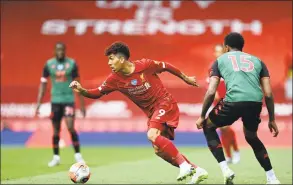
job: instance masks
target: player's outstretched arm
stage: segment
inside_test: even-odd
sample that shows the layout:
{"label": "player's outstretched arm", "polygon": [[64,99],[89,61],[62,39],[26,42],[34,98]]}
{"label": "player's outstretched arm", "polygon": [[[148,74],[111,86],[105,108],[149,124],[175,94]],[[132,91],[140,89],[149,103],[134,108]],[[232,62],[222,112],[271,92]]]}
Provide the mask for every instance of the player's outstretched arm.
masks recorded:
{"label": "player's outstretched arm", "polygon": [[161,62],[155,61],[155,62],[159,67],[160,69],[161,67],[161,71],[166,71],[180,78],[185,82],[190,85],[196,86],[198,87],[199,85],[197,84],[196,77],[194,76],[188,76],[186,75],[182,72],[176,67],[169,63],[165,62]]}
{"label": "player's outstretched arm", "polygon": [[201,115],[202,118],[205,118],[206,114],[208,110],[212,104],[214,100],[216,93],[218,85],[220,81],[220,79],[218,77],[214,76],[213,75],[210,79],[210,81],[208,89],[206,93],[203,101],[203,105]]}
{"label": "player's outstretched arm", "polygon": [[268,127],[269,125],[270,132],[272,132],[274,137],[278,137],[277,136],[279,133],[278,128],[275,122],[274,102],[274,100],[273,95],[270,83],[270,78],[268,77],[264,77],[262,78],[261,79],[261,84],[265,98],[265,101],[269,115],[269,122]]}
{"label": "player's outstretched arm", "polygon": [[69,87],[73,89],[76,92],[85,97],[92,99],[97,99],[99,98],[104,95],[102,94],[101,94],[99,89],[98,88],[94,89],[87,89],[83,88],[79,82],[78,81],[74,81],[70,83]]}

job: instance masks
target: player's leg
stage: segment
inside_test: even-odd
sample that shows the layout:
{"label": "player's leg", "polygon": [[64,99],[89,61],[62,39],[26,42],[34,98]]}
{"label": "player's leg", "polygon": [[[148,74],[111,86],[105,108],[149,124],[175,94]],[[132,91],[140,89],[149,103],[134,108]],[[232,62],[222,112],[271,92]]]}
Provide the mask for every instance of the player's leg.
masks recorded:
{"label": "player's leg", "polygon": [[[179,168],[179,167],[178,163],[174,160],[167,154],[166,154],[157,147],[156,145],[152,144],[156,155],[172,165]],[[171,140],[169,133],[168,135],[166,129],[168,128],[164,128],[164,129],[161,133],[160,132],[161,136],[165,137],[170,140]]]}
{"label": "player's leg", "polygon": [[178,168],[179,168],[179,167],[178,163],[174,160],[167,154],[166,155],[163,151],[159,151],[161,150],[156,146],[153,144],[153,147],[156,155],[168,163]]}
{"label": "player's leg", "polygon": [[226,184],[230,184],[233,183],[233,179],[235,175],[233,171],[228,167],[227,162],[225,158],[221,142],[216,130],[219,127],[230,125],[237,120],[239,116],[236,114],[237,112],[235,107],[230,103],[225,103],[221,100],[213,109],[210,113],[208,118],[205,122],[203,128],[204,134],[209,148],[211,152],[218,162],[223,174],[224,178]]}
{"label": "player's leg", "polygon": [[[168,162],[175,166],[179,166],[180,170],[179,176],[176,179],[180,181],[184,179],[189,176],[194,175],[195,171],[194,167],[190,163],[178,150],[171,140],[175,139],[174,138],[174,129],[178,126],[179,118],[179,110],[177,104],[172,104],[166,103],[168,104],[162,104],[154,113],[148,124],[149,124],[149,129],[147,134],[148,138],[152,143],[157,151],[157,155],[158,155]],[[171,133],[166,134],[166,129],[167,128],[172,128],[167,131]],[[197,166],[196,170],[200,168]],[[168,125],[165,124],[168,122]]]}
{"label": "player's leg", "polygon": [[226,160],[229,164],[230,163],[232,162],[231,145],[231,139],[229,131],[229,127],[227,126],[223,127],[220,128],[220,133],[221,133],[220,137],[222,144],[223,147],[226,155]]}
{"label": "player's leg", "polygon": [[[163,153],[165,152],[160,151],[158,147],[154,145],[153,144],[154,151],[155,149],[155,154],[167,162],[173,165],[174,166],[179,168],[179,165],[167,155]],[[168,127],[167,124],[162,124],[164,125],[164,129],[165,130],[161,131],[161,135],[164,137],[168,138],[170,140],[174,140],[174,128]],[[195,168],[197,167],[194,163],[190,162],[183,154],[181,154],[186,161],[187,162],[193,166]]]}
{"label": "player's leg", "polygon": [[[196,173],[194,173],[191,179],[188,184],[198,184],[208,178],[208,172],[204,169],[196,165],[190,161],[189,160],[188,158],[181,153],[181,155],[185,160],[188,164],[189,164],[194,168]],[[166,136],[164,137],[171,139],[169,140],[174,140],[175,136],[175,128],[171,127],[170,128],[167,124],[163,124],[165,125],[165,127],[164,131],[161,132],[161,135]],[[174,160],[171,159],[171,164],[174,164]]]}
{"label": "player's leg", "polygon": [[60,132],[62,115],[61,108],[60,104],[52,104],[51,107],[51,117],[53,129],[52,146],[53,144],[53,158],[48,164],[49,167],[52,167],[60,164],[59,148]]}
{"label": "player's leg", "polygon": [[[221,141],[223,145],[224,150],[226,155],[226,160],[229,164],[230,163],[236,164],[240,162],[240,153],[238,147],[238,146],[234,129],[230,126],[220,127],[221,135]],[[231,153],[231,148],[233,148],[233,153]]]}
{"label": "player's leg", "polygon": [[174,138],[174,134],[172,139],[170,135],[166,129],[168,128],[165,122],[171,120],[175,123],[174,126],[175,127],[177,126],[179,119],[179,115],[176,110],[174,111],[171,109],[176,109],[177,105],[173,107],[170,103],[166,103],[157,108],[148,122],[148,129],[149,127],[147,134],[148,138],[152,143],[153,146],[155,150],[155,153],[164,160],[177,167],[181,167],[180,166],[181,163],[185,162],[185,159],[181,156],[179,152],[172,142],[171,140],[175,139]]}
{"label": "player's leg", "polygon": [[74,110],[74,105],[65,105],[64,110],[65,121],[67,126],[67,128],[71,136],[72,142],[74,148],[75,154],[75,158],[76,162],[84,162],[84,161],[80,152],[80,147],[79,138],[74,126],[75,117]]}
{"label": "player's leg", "polygon": [[264,170],[265,170],[267,178],[267,184],[280,184],[280,183],[275,174],[273,169],[269,158],[268,153],[265,147],[261,141],[258,137],[256,132],[249,131],[249,130],[244,127],[244,132],[246,141],[247,141],[252,148],[254,152],[256,158]]}
{"label": "player's leg", "polygon": [[[182,154],[178,151],[177,157],[176,158],[172,158],[169,154],[161,150],[160,149],[160,148],[153,144],[153,146],[155,150],[156,155],[157,155],[167,162],[171,164],[176,167],[181,168],[180,170],[181,170],[182,170],[182,166],[185,164],[187,167],[186,163],[190,165],[187,168],[186,166],[186,171],[180,172],[181,174],[181,177],[179,173],[179,175],[177,179],[182,180],[189,176],[193,174],[192,178],[189,183],[190,184],[197,184],[201,182],[206,179],[207,179],[208,175],[207,171],[197,166],[191,162]],[[166,125],[164,131],[161,131],[161,136],[169,139],[170,140],[174,140],[174,128],[169,128]]]}
{"label": "player's leg", "polygon": [[161,129],[156,127],[158,127],[160,126],[156,123],[151,123],[148,131],[147,134],[148,139],[150,140],[155,147],[161,154],[160,156],[162,156],[169,161],[168,159],[171,159],[173,164],[176,166],[178,166],[183,169],[191,170],[191,165],[187,163],[176,147],[172,142],[171,140],[161,135]]}
{"label": "player's leg", "polygon": [[272,167],[268,153],[264,145],[257,135],[258,126],[261,121],[260,119],[260,115],[262,107],[261,103],[257,104],[257,103],[253,104],[253,103],[248,107],[247,107],[242,118],[242,119],[244,126],[244,132],[245,138],[248,143],[252,148],[254,152],[256,158],[266,173],[267,179],[268,184],[280,184],[280,183],[275,174],[272,168]]}
{"label": "player's leg", "polygon": [[238,144],[235,132],[233,128],[231,127],[229,127],[230,131],[231,141],[231,145],[233,149],[232,159],[232,163],[235,164],[239,163],[240,161],[240,152],[238,146]]}
{"label": "player's leg", "polygon": [[164,157],[163,159],[168,162],[175,166],[179,166],[180,170],[179,177],[178,175],[177,180],[183,180],[187,177],[193,175],[195,172],[194,168],[187,162],[176,147],[171,140],[161,135],[161,129],[157,128],[156,129],[158,123],[151,123],[147,135],[148,138],[159,152],[160,152],[160,157]]}

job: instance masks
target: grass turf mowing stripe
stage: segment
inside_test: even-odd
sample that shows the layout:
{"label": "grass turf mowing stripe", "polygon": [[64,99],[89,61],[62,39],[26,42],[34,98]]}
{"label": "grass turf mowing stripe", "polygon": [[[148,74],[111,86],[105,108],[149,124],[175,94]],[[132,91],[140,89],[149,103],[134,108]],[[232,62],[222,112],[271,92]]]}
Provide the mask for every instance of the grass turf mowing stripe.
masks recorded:
{"label": "grass turf mowing stripe", "polygon": [[[88,184],[101,184],[122,183],[127,184],[131,183],[136,184],[146,184],[144,183],[160,184],[164,183],[172,184],[176,183],[176,178],[179,172],[177,168],[171,166],[154,155],[152,149],[144,148],[105,148],[101,149],[96,149],[93,151],[100,150],[105,150],[104,154],[96,158],[95,153],[89,152],[94,156],[90,158],[90,160],[94,159],[98,161],[106,160],[112,160],[110,161],[98,164],[92,162],[90,166],[92,174]],[[244,184],[261,184],[266,183],[266,177],[264,172],[255,158],[252,149],[241,149],[241,160],[240,164],[230,166],[235,171],[236,175],[235,183]],[[182,152],[196,164],[206,169],[209,173],[209,178],[205,183],[212,184],[223,184],[223,178],[220,169],[217,164],[216,161],[207,149],[189,148],[180,148]],[[288,149],[269,149],[269,153],[271,158],[274,169],[281,183],[286,184],[292,184],[292,151]],[[18,183],[27,184],[66,184],[70,183],[67,172],[71,163],[63,165],[61,172],[39,175],[1,182],[14,184]],[[144,154],[145,158],[143,160],[138,156]],[[126,158],[129,154],[132,158]],[[119,158],[119,160],[115,160],[115,156]],[[112,152],[112,156],[104,156],[106,155],[110,155]],[[119,151],[124,151],[119,154]],[[121,159],[128,159],[126,161]],[[139,157],[134,158],[136,155]]]}

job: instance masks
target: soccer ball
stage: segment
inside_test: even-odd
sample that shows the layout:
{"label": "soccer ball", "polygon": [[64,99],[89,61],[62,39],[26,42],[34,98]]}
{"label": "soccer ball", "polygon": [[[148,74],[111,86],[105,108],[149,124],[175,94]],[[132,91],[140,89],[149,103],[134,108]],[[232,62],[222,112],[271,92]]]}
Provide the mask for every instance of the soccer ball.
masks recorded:
{"label": "soccer ball", "polygon": [[76,163],[72,165],[69,170],[69,176],[72,182],[77,183],[86,183],[89,179],[91,174],[90,172],[90,168],[84,163]]}

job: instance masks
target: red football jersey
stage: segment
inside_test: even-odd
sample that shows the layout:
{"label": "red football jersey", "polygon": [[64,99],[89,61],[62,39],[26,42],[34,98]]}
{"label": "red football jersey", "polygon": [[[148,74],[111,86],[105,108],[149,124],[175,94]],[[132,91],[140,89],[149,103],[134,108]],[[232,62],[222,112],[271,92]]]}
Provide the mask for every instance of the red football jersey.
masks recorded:
{"label": "red football jersey", "polygon": [[147,116],[151,117],[157,105],[164,101],[167,101],[171,103],[175,103],[176,102],[172,95],[169,93],[162,83],[158,75],[158,73],[162,72],[166,65],[164,62],[159,62],[148,59],[142,59],[133,62],[135,66],[135,70],[132,74],[127,76],[117,73],[112,73],[98,89],[100,90],[101,94],[107,94],[114,91],[118,90],[129,98],[144,111]]}

